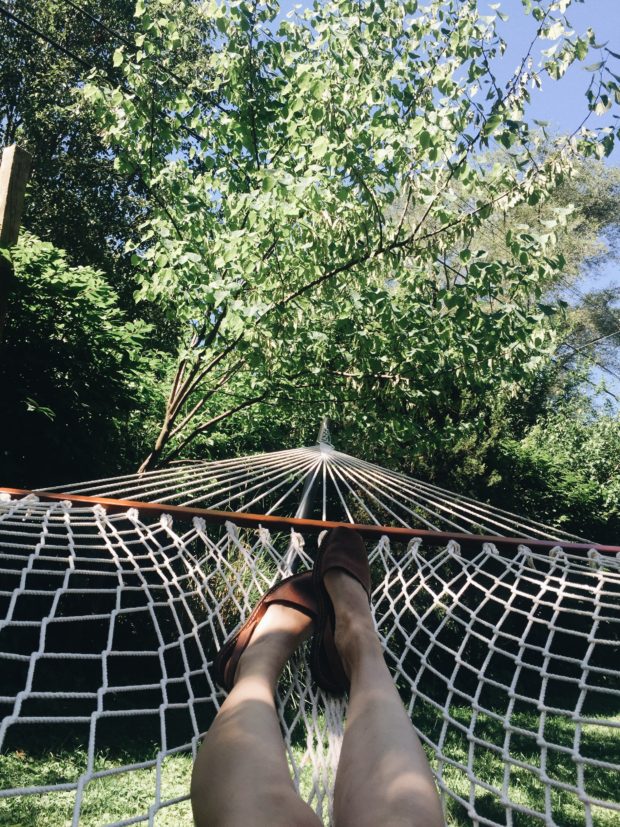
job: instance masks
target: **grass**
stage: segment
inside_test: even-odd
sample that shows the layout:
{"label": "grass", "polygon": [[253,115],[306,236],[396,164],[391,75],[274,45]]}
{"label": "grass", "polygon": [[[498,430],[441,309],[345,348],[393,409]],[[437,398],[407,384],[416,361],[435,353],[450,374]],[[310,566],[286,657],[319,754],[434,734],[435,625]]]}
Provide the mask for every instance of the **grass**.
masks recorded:
{"label": "grass", "polygon": [[[97,827],[147,812],[154,800],[156,787],[156,767],[120,773],[90,780],[84,791],[79,820],[80,827]],[[33,756],[19,750],[0,757],[0,780],[2,788],[29,785],[61,784],[76,780],[87,767],[87,753],[81,749]],[[0,827],[68,827],[72,822],[76,793],[72,790],[0,800]],[[177,754],[167,757],[161,764],[161,800],[171,799],[188,794],[192,762],[191,754]],[[159,827],[175,827],[193,824],[189,802],[185,801],[158,812],[155,822]],[[95,762],[95,772],[116,769],[136,760],[134,755],[124,757],[99,754]],[[147,761],[151,756],[150,751],[143,758]]]}
{"label": "grass", "polygon": [[[552,746],[572,748],[576,725],[568,718],[557,715],[547,715],[544,730],[544,737],[549,746],[546,752],[545,771],[550,780],[548,785],[540,777],[543,753],[535,740],[540,720],[537,712],[514,712],[511,718],[511,725],[531,734],[512,734],[508,749],[511,761],[505,763],[501,754],[505,733],[501,722],[490,716],[478,714],[474,735],[501,749],[494,749],[476,746],[471,767],[476,777],[500,792],[508,773],[508,799],[517,806],[547,814],[555,823],[564,827],[582,827],[586,822],[585,807],[576,793],[557,787],[554,783],[578,786],[577,766],[570,755]],[[483,785],[470,780],[463,768],[468,766],[469,742],[465,733],[451,726],[444,743],[442,763],[430,752],[429,757],[435,770],[440,772],[445,785],[451,792],[465,801],[474,800],[476,815],[506,825],[506,811],[497,793],[487,790]],[[580,750],[581,755],[620,765],[620,733],[604,726],[583,725]],[[585,770],[584,785],[588,796],[617,804],[619,800],[616,771],[588,766]],[[450,827],[467,827],[473,822],[466,806],[455,799],[448,799],[447,822]],[[603,807],[591,807],[591,816],[594,827],[617,827],[619,813]],[[436,713],[427,708],[414,718],[421,731],[431,733],[441,722]],[[540,827],[544,819],[513,809],[513,827]],[[465,707],[453,707],[450,712],[453,718],[467,728],[471,722],[472,710]],[[604,717],[619,722],[620,715]],[[549,805],[545,800],[549,792]]]}
{"label": "grass", "polygon": [[[84,791],[80,810],[79,827],[97,827],[147,813],[155,798],[156,782],[156,767],[121,772],[90,780]],[[18,750],[0,756],[0,789],[59,784],[75,781],[87,769],[87,753],[83,750],[64,750],[34,756]],[[0,799],[0,827],[71,827],[76,795],[74,790]],[[190,753],[178,753],[163,759],[161,770],[161,801],[170,800],[188,794],[193,761]],[[190,802],[184,801],[159,810],[154,818],[156,827],[193,827]],[[134,754],[119,755],[114,758],[108,754],[99,754],[95,760],[94,772],[119,769],[140,759]],[[300,792],[306,799],[312,789],[312,768],[304,765],[300,773]],[[303,751],[297,748],[295,754],[298,765],[302,763]],[[152,750],[147,750],[141,759],[147,762],[152,756]]]}
{"label": "grass", "polygon": [[[157,771],[154,767],[109,775],[89,781],[84,791],[79,820],[80,827],[97,827],[147,812],[155,797]],[[87,768],[87,753],[81,749],[58,749],[54,753],[15,751],[0,756],[0,784],[2,788],[74,782]],[[533,736],[513,735],[509,748],[511,759],[528,765],[532,769],[511,765],[509,773],[508,795],[515,804],[545,813],[545,786],[536,773],[541,763],[541,753],[535,738],[539,722],[537,712],[514,712],[512,724],[530,732]],[[434,755],[429,756],[450,791],[467,802],[473,793],[477,814],[501,824],[506,824],[505,809],[496,795],[477,783],[474,787],[462,768],[451,763],[467,766],[469,743],[464,733],[451,726],[443,746],[443,761],[439,766]],[[76,791],[57,791],[39,795],[0,799],[0,827],[64,827],[72,824]],[[191,754],[179,753],[164,758],[161,768],[161,801],[188,794],[192,762]],[[581,744],[582,755],[620,764],[620,736],[601,726],[584,726]],[[551,787],[550,812],[554,822],[565,827],[583,827],[585,819],[584,805],[573,792]],[[501,789],[506,768],[501,756],[492,749],[476,747],[472,766],[477,777],[497,789]],[[610,770],[586,768],[585,785],[589,795],[608,801],[618,801],[617,775]],[[118,769],[129,764],[154,758],[154,747],[149,747],[142,752],[98,753],[95,763],[95,772]],[[570,756],[557,750],[548,749],[546,770],[550,778],[561,783],[576,784],[576,767]],[[189,802],[184,801],[158,811],[155,818],[156,827],[189,827],[193,824]],[[545,739],[559,746],[571,746],[575,726],[569,719],[550,715],[546,720]],[[479,715],[475,730],[476,736],[501,747],[504,739],[504,728],[491,716]],[[417,703],[414,716],[416,725],[435,740],[442,721],[432,707]],[[473,823],[466,806],[450,797],[447,810],[447,822],[450,827],[465,827]],[[594,806],[591,814],[594,827],[616,827],[619,813]],[[513,827],[539,827],[543,820],[514,810]],[[312,787],[311,767],[303,766],[300,783],[302,795],[308,797]],[[472,711],[465,707],[455,707],[450,711],[454,719],[465,726],[469,726]],[[302,764],[303,748],[295,749],[296,762]]]}

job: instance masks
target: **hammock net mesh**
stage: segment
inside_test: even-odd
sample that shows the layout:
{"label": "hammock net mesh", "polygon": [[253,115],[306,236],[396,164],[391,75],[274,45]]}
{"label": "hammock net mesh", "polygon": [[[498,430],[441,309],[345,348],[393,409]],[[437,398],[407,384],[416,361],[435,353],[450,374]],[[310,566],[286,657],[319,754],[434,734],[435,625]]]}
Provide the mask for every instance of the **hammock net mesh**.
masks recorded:
{"label": "hammock net mesh", "polygon": [[[0,504],[0,767],[5,766],[0,803],[0,824],[116,824],[190,825],[189,782],[192,759],[224,696],[210,676],[216,651],[267,588],[290,571],[294,560],[310,568],[317,538],[291,533],[207,525],[200,517],[184,523],[166,515],[145,517],[135,509],[112,515],[102,508],[3,495]],[[617,781],[620,761],[620,560],[597,552],[576,556],[557,547],[543,554],[524,546],[505,554],[488,542],[465,554],[454,541],[442,547],[419,539],[400,544],[383,538],[369,546],[374,589],[372,600],[375,621],[393,677],[424,745],[437,780],[449,825],[617,825],[620,821]],[[283,678],[278,693],[279,714],[294,783],[327,824],[347,702],[321,693],[310,682],[306,652],[301,652]],[[35,758],[69,751],[73,759],[54,768]],[[102,819],[100,800],[117,792]]]}

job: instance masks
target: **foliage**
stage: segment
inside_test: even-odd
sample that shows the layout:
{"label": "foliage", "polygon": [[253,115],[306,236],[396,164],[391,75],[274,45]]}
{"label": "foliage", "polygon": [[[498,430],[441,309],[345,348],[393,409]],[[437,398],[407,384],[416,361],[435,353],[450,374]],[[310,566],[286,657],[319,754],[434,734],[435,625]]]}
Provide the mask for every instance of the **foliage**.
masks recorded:
{"label": "foliage", "polygon": [[[589,158],[574,163],[570,173],[548,193],[544,202],[529,203],[525,201],[513,207],[510,212],[510,228],[514,231],[529,231],[538,235],[553,234],[553,241],[564,260],[563,268],[551,274],[554,280],[549,286],[557,292],[564,293],[586,272],[590,274],[601,265],[618,255],[620,238],[620,169],[600,160]],[[506,255],[506,227],[498,216],[482,225],[471,239],[470,250],[485,250],[488,255],[501,258]],[[502,147],[484,155],[486,164],[513,165],[514,157]],[[536,162],[544,162],[554,148],[543,139]]]}
{"label": "foliage", "polygon": [[64,252],[26,232],[12,251],[16,274],[10,295],[8,320],[0,367],[3,392],[0,398],[0,419],[3,435],[3,474],[12,485],[30,487],[83,477],[87,456],[89,474],[103,474],[112,468],[121,469],[134,459],[148,430],[149,416],[157,416],[158,384],[165,358],[144,348],[150,332],[147,323],[128,320],[118,306],[118,298],[100,271],[87,267],[70,267]]}
{"label": "foliage", "polygon": [[[570,285],[585,272],[589,274],[606,259],[617,256],[620,251],[620,169],[602,161],[589,160],[578,165],[574,175],[559,187],[553,198],[555,204],[571,210],[567,215],[566,225],[561,231],[560,243],[566,263],[560,284]],[[539,209],[537,218],[542,223],[546,217]]]}
{"label": "foliage", "polygon": [[[506,467],[514,460],[512,496],[517,504],[524,497],[537,498],[536,509],[540,515],[546,514],[552,523],[570,526],[602,541],[616,542],[620,531],[620,418],[609,410],[595,415],[580,401],[552,411],[530,430],[520,444],[506,443],[502,450],[506,458]],[[540,500],[542,486],[529,487],[533,474],[544,482],[543,504]],[[497,480],[493,488],[501,488],[501,479]]]}
{"label": "foliage", "polygon": [[[136,225],[149,210],[149,190],[139,175],[129,175],[116,168],[114,151],[107,146],[89,107],[76,105],[76,96],[90,67],[98,67],[112,83],[118,83],[122,77],[113,64],[114,50],[134,31],[135,0],[111,0],[103,5],[92,0],[38,0],[35,4],[22,0],[12,0],[10,10],[18,21],[0,14],[0,90],[0,146],[17,142],[32,153],[33,165],[23,224],[39,237],[66,251],[73,263],[101,268],[118,294],[121,307],[133,318],[141,318],[158,326],[157,347],[176,350],[179,330],[168,322],[155,304],[137,306],[132,298],[136,287],[129,254],[124,251],[125,241],[136,237]],[[186,55],[188,63],[196,56]]]}
{"label": "foliage", "polygon": [[598,409],[591,400],[581,394],[583,374],[571,373],[572,384],[559,382],[556,368],[540,375],[520,399],[510,403],[506,400],[489,401],[486,411],[486,432],[483,439],[462,439],[449,454],[426,455],[423,468],[427,476],[442,480],[445,485],[518,514],[542,521],[591,540],[616,544],[620,533],[620,415],[610,407]]}
{"label": "foliage", "polygon": [[[503,86],[494,73],[505,46],[494,27],[502,11],[481,17],[476,2],[324,2],[282,20],[274,4],[116,1],[102,10],[82,0],[83,13],[70,14],[68,0],[44,0],[36,9],[16,0],[13,11],[60,43],[72,55],[33,45],[33,35],[0,17],[7,49],[0,58],[7,94],[0,103],[0,126],[5,142],[18,138],[33,150],[36,164],[25,225],[67,246],[61,294],[75,325],[71,348],[91,365],[85,384],[59,344],[45,354],[41,342],[61,340],[60,321],[17,291],[11,338],[11,395],[3,410],[19,413],[30,436],[6,450],[8,480],[44,481],[84,476],[82,455],[91,458],[90,436],[66,445],[60,421],[78,435],[97,421],[96,442],[114,447],[93,462],[106,473],[132,465],[151,438],[150,465],[182,455],[226,455],[312,442],[322,414],[333,416],[337,442],[353,453],[508,502],[513,495],[505,471],[517,453],[546,492],[548,468],[524,439],[550,400],[569,397],[593,357],[613,368],[618,317],[613,291],[585,297],[578,307],[559,307],[557,296],[583,266],[601,256],[601,231],[613,250],[618,223],[617,174],[598,160],[613,146],[607,111],[616,97],[607,53],[591,32],[571,33],[564,2],[523,3],[540,38],[552,44],[537,68],[526,54],[518,72]],[[561,75],[572,61],[587,62],[593,79],[587,97],[592,119],[573,135],[553,137],[527,125],[528,90]],[[78,273],[71,261],[103,267],[114,320],[96,336],[92,294],[83,313],[66,291]],[[45,382],[16,375],[30,346]],[[136,320],[140,344],[126,342],[127,324]],[[86,332],[106,356],[86,355]],[[488,487],[495,461],[504,484]],[[559,517],[569,513],[567,494],[560,492]],[[35,455],[35,443],[49,444],[44,461]],[[57,281],[42,289],[56,302]],[[603,56],[599,66],[589,64],[593,48]],[[140,371],[121,377],[120,363]],[[544,496],[530,507],[549,511]],[[107,415],[110,398],[118,402],[118,412]],[[18,456],[28,461],[18,478]],[[111,330],[119,325],[116,351]],[[157,351],[177,352],[175,361]]]}
{"label": "foliage", "polygon": [[[563,367],[575,374],[582,373],[587,368],[583,381],[591,387],[598,388],[591,375],[595,369],[606,380],[620,378],[620,309],[618,305],[620,298],[620,285],[611,285],[600,289],[594,289],[585,293],[579,293],[579,300],[570,310],[566,320],[566,327],[558,351],[558,360]],[[608,382],[603,387],[604,393],[617,402],[620,401],[617,393],[609,389]]]}
{"label": "foliage", "polygon": [[[597,290],[596,286],[585,293],[578,288],[577,281],[585,275],[593,279],[599,269],[618,259],[620,235],[620,170],[601,161],[591,159],[576,164],[572,175],[550,193],[544,204],[521,204],[510,212],[511,229],[541,234],[552,230],[556,238],[557,252],[564,260],[562,268],[550,274],[552,279],[545,289],[545,301],[554,305],[560,297],[571,301],[553,322],[558,336],[555,358],[562,370],[555,377],[556,383],[573,383],[572,373],[587,364],[597,365],[606,372],[619,373],[620,316],[617,306],[620,288],[612,285]],[[505,253],[505,231],[495,220],[480,228],[472,239],[471,250],[484,249],[490,257],[502,257]],[[493,156],[501,163],[511,163],[506,151],[496,151]],[[587,373],[582,376],[582,383],[592,386],[592,382]]]}
{"label": "foliage", "polygon": [[[89,65],[109,66],[112,54],[109,36],[83,13],[79,13],[65,0],[40,0],[35,4],[17,0],[9,6],[18,18],[38,30],[65,49],[63,53],[14,21],[0,15],[0,38],[3,47],[0,56],[0,145],[9,145],[16,141],[32,153],[33,171],[26,203],[25,225],[41,237],[68,251],[75,262],[109,269],[122,267],[119,245],[131,236],[131,226],[140,205],[127,187],[132,184],[114,171],[113,156],[104,145],[95,122],[86,108],[75,108],[75,90]],[[132,25],[134,0],[112,0],[103,6],[88,0],[80,0],[79,6],[88,13],[103,16],[103,20],[125,34]]]}
{"label": "foliage", "polygon": [[[539,70],[531,68],[527,54],[516,75],[502,89],[491,68],[505,46],[495,29],[497,16],[481,16],[476,2],[378,0],[362,4],[341,0],[322,3],[278,23],[276,4],[213,1],[199,7],[210,50],[200,97],[160,81],[189,36],[179,23],[193,5],[137,4],[136,46],[117,49],[113,66],[123,72],[123,84],[114,86],[95,73],[83,93],[117,152],[119,168],[146,178],[160,199],[142,225],[140,241],[130,242],[141,283],[138,298],[163,305],[169,315],[193,330],[181,352],[160,433],[146,466],[176,454],[238,412],[284,394],[299,405],[321,400],[328,411],[339,410],[344,398],[356,400],[343,419],[354,418],[359,439],[364,439],[378,418],[386,421],[385,438],[424,439],[430,420],[447,441],[468,427],[459,400],[512,387],[538,366],[553,345],[549,307],[536,306],[543,289],[564,266],[553,228],[562,224],[562,212],[553,212],[543,233],[508,229],[502,257],[470,249],[473,234],[494,216],[510,221],[511,211],[523,203],[542,204],[583,156],[601,157],[613,147],[613,131],[607,126],[551,141],[530,131],[524,118],[530,84],[561,76],[572,62],[585,59],[595,42],[593,33],[572,34],[564,14],[568,2],[524,3],[542,38],[554,41]],[[594,70],[588,105],[602,115],[612,103],[605,59]],[[492,144],[511,150],[511,164],[489,164],[478,152]],[[446,394],[446,385],[457,398],[454,414],[438,413],[435,400]],[[148,100],[163,117],[149,118]],[[224,390],[233,397],[228,406],[221,403]],[[484,102],[475,97],[482,86],[487,92]]]}

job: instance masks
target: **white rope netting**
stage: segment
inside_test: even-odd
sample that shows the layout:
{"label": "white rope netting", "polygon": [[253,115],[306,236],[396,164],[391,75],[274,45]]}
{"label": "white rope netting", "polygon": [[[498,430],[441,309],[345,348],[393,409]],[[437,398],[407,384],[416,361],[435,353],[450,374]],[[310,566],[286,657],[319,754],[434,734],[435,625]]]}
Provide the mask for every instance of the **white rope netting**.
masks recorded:
{"label": "white rope netting", "polygon": [[[4,497],[0,503],[0,752],[0,825],[192,825],[188,790],[192,759],[224,696],[210,676],[215,653],[264,590],[289,571],[294,556],[311,567],[310,547],[316,539],[280,534],[207,526],[199,517],[186,524],[167,517],[142,519],[136,510],[110,516],[103,508]],[[382,538],[370,552],[375,619],[395,681],[430,758],[450,825],[617,825],[620,821],[620,562],[612,555],[571,556],[558,548],[545,555],[522,546],[511,555],[486,544],[467,556],[453,543],[442,549],[413,541],[405,547]],[[344,702],[323,695],[312,686],[303,653],[279,687],[279,711],[294,781],[304,797],[328,823],[332,788],[343,732]]]}
{"label": "white rope netting", "polygon": [[516,537],[587,541],[558,528],[541,523],[366,461],[336,450],[328,443],[320,442],[313,446],[220,460],[186,461],[145,473],[67,484],[40,490],[207,508],[266,514],[284,514],[328,520],[491,535],[512,535]]}

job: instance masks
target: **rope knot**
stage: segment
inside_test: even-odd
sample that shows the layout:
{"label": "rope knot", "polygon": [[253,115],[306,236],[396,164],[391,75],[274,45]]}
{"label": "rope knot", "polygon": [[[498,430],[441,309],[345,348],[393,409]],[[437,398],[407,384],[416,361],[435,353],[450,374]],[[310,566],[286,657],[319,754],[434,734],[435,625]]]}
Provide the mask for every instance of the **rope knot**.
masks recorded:
{"label": "rope knot", "polygon": [[382,535],[379,540],[376,548],[376,552],[380,554],[389,554],[391,549],[389,537],[385,535]]}
{"label": "rope knot", "polygon": [[226,521],[225,525],[227,533],[232,540],[238,542],[239,540],[238,528],[234,523],[230,521]]}
{"label": "rope knot", "polygon": [[419,552],[419,549],[422,542],[422,538],[416,537],[410,540],[407,545],[406,552],[416,556]]}
{"label": "rope knot", "polygon": [[461,556],[461,548],[459,543],[454,540],[450,540],[446,548],[447,553],[453,556],[460,558]]}
{"label": "rope knot", "polygon": [[549,557],[553,560],[563,564],[567,564],[568,560],[567,556],[563,548],[559,545],[553,547],[549,552]]}
{"label": "rope knot", "polygon": [[291,529],[290,547],[294,552],[299,553],[303,551],[305,544],[305,540],[301,534]]}
{"label": "rope knot", "polygon": [[259,541],[264,547],[268,547],[271,543],[271,535],[270,530],[260,524],[257,531]]}

